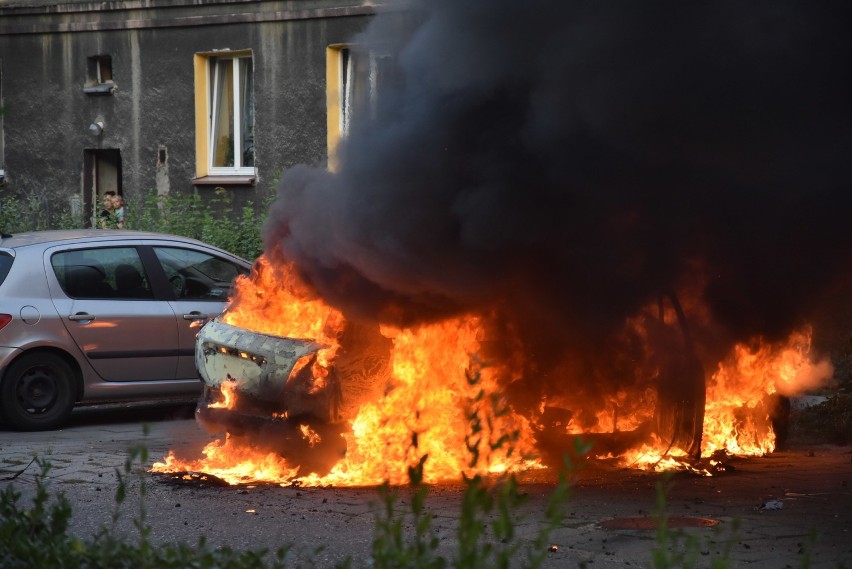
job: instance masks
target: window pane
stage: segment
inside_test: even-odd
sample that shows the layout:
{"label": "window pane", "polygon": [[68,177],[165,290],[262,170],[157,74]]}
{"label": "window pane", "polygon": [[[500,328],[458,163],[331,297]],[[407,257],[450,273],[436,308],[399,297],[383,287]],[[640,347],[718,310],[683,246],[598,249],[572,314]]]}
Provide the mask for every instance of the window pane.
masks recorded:
{"label": "window pane", "polygon": [[353,120],[357,120],[369,111],[368,106],[371,96],[370,67],[369,54],[361,50],[350,50],[346,96],[346,105],[348,109],[348,126],[351,127]]}
{"label": "window pane", "polygon": [[9,254],[5,252],[0,252],[0,285],[4,281],[12,265],[14,258]]}
{"label": "window pane", "polygon": [[391,92],[394,88],[401,84],[403,80],[396,61],[392,56],[384,54],[377,54],[371,63],[371,87],[370,91],[371,105],[371,118],[375,118],[385,120],[389,118],[386,114],[394,110],[386,101],[382,101],[382,97],[387,93]]}
{"label": "window pane", "polygon": [[177,297],[181,299],[211,300],[220,302],[228,299],[233,281],[239,274],[245,272],[241,268],[223,259],[197,251],[170,247],[155,247],[154,250],[164,269]]}
{"label": "window pane", "polygon": [[397,63],[391,55],[369,52],[360,47],[340,49],[341,83],[341,136],[347,136],[353,125],[363,121],[376,119],[381,106],[379,100],[384,90],[401,82],[402,77],[396,68]]}
{"label": "window pane", "polygon": [[212,88],[213,93],[212,120],[212,167],[234,167],[234,150],[233,127],[234,123],[233,104],[233,67],[234,63],[232,59],[216,59],[213,64],[214,71],[212,75],[214,84]]}
{"label": "window pane", "polygon": [[254,136],[253,132],[254,122],[253,72],[252,65],[252,60],[249,58],[243,58],[239,60],[240,72],[240,95],[241,107],[240,122],[242,133],[242,161],[239,165],[245,167],[254,165]]}
{"label": "window pane", "polygon": [[51,260],[52,265],[62,288],[71,298],[102,298],[149,299],[153,297],[140,259],[135,248],[116,247],[112,248],[75,250],[54,254]]}
{"label": "window pane", "polygon": [[116,265],[114,274],[116,298],[133,299],[149,299],[153,297],[152,293],[144,276],[144,272],[137,258],[137,262],[133,263],[129,262]]}
{"label": "window pane", "polygon": [[353,94],[352,91],[353,84],[352,59],[350,50],[344,47],[340,52],[341,80],[341,123],[340,127],[341,135],[346,136],[350,130],[351,107]]}

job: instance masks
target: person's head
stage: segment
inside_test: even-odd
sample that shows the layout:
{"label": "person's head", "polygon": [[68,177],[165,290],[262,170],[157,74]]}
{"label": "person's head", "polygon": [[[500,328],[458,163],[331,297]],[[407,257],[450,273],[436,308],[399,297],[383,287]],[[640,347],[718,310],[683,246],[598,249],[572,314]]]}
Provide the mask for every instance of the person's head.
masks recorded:
{"label": "person's head", "polygon": [[105,209],[113,209],[117,206],[114,205],[114,198],[118,196],[116,194],[114,191],[108,191],[103,193],[102,199],[102,203]]}
{"label": "person's head", "polygon": [[115,194],[112,199],[113,207],[114,209],[118,209],[124,206],[124,201],[122,196]]}

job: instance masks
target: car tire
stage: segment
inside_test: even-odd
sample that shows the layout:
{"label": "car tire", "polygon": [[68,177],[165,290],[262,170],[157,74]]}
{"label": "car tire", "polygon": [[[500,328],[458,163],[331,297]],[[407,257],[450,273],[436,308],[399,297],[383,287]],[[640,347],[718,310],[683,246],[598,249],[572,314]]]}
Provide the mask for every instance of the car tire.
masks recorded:
{"label": "car tire", "polygon": [[73,371],[67,362],[56,354],[42,352],[25,354],[9,366],[0,384],[0,414],[11,427],[24,431],[47,430],[55,428],[67,419],[74,407]]}

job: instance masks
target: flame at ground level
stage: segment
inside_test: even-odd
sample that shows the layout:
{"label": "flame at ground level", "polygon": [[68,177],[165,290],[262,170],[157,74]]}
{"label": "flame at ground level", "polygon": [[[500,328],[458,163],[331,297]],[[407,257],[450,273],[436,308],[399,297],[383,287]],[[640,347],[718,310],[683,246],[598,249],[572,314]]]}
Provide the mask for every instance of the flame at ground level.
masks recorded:
{"label": "flame at ground level", "polygon": [[[593,428],[581,427],[566,414],[564,422],[543,423],[544,414],[520,415],[504,396],[505,378],[513,375],[504,365],[477,361],[484,335],[481,318],[468,316],[410,329],[382,328],[381,334],[391,342],[389,374],[378,396],[361,402],[340,433],[320,434],[308,425],[300,425],[301,435],[310,449],[323,444],[323,437],[344,437],[346,454],[322,475],[304,472],[300,464],[290,464],[282,455],[245,437],[228,435],[207,445],[200,459],[185,460],[171,453],[152,467],[155,472],[205,472],[233,484],[262,482],[284,484],[356,486],[409,483],[409,469],[424,457],[423,480],[428,483],[457,482],[461,475],[515,473],[546,468],[541,458],[544,432],[556,430],[565,441],[578,434],[594,438],[642,432],[654,413],[655,392],[645,384],[632,391],[617,391],[597,412]],[[757,341],[736,347],[708,377],[701,454],[758,455],[774,451],[775,439],[771,421],[775,394],[791,394],[831,375],[828,365],[810,361],[810,330],[801,330],[778,346]],[[315,362],[313,376],[325,387],[329,367],[333,365],[346,324],[342,314],[307,293],[291,271],[277,271],[262,262],[252,279],[240,280],[235,300],[224,319],[232,324],[275,336],[315,339],[330,346]],[[687,454],[650,431],[617,456],[623,466],[642,468],[670,468],[685,464]],[[228,407],[238,395],[228,386],[217,406]],[[564,397],[552,402],[545,397],[539,409],[572,405]]]}
{"label": "flame at ground level", "polygon": [[212,474],[231,483],[268,482],[287,484],[297,479],[301,485],[377,485],[387,481],[393,484],[408,483],[408,468],[427,455],[424,482],[458,480],[460,474],[495,473],[541,468],[532,456],[536,446],[529,421],[511,411],[496,385],[493,371],[487,367],[472,365],[471,356],[478,348],[479,321],[475,318],[463,318],[412,330],[386,329],[382,332],[393,341],[392,380],[385,395],[375,401],[364,403],[343,436],[347,444],[346,456],[325,475],[300,476],[298,465],[291,465],[276,453],[259,450],[238,437],[228,436],[207,445],[200,460],[184,461],[170,453],[163,462],[154,464],[155,472],[197,471]]}

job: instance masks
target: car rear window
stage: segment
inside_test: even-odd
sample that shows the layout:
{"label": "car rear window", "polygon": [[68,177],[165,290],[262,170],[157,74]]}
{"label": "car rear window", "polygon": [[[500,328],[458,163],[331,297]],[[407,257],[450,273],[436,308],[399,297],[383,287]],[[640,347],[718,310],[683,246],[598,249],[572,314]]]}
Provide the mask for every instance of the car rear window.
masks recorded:
{"label": "car rear window", "polygon": [[2,284],[9,272],[11,267],[14,260],[13,256],[7,252],[0,251],[0,284]]}
{"label": "car rear window", "polygon": [[141,260],[135,247],[106,247],[91,249],[77,249],[55,253],[50,259],[58,280],[64,292],[72,298],[85,299],[136,299],[141,300],[153,298]]}

